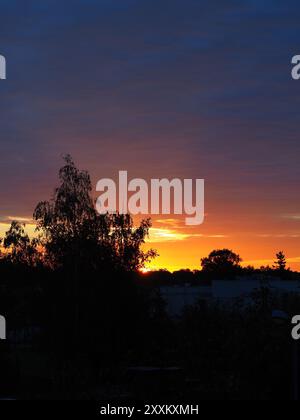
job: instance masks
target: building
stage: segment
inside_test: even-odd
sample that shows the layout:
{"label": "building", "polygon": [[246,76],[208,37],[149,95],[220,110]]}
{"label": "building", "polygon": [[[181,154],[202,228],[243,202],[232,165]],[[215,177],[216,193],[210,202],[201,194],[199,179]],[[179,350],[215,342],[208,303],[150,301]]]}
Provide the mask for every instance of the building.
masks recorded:
{"label": "building", "polygon": [[167,312],[172,318],[180,315],[185,307],[193,305],[202,300],[209,302],[217,301],[228,305],[238,298],[243,298],[251,300],[252,293],[264,287],[268,288],[272,291],[282,293],[300,293],[300,281],[283,281],[278,278],[274,277],[265,278],[254,276],[252,277],[245,277],[234,280],[216,280],[211,282],[211,285],[205,286],[193,286],[186,284],[183,286],[164,286],[160,287],[160,293],[167,305]]}

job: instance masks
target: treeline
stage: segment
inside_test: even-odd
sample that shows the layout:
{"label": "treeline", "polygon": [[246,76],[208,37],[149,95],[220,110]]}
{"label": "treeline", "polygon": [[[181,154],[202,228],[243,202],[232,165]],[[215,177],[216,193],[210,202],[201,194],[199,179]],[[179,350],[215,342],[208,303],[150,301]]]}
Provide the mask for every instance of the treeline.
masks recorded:
{"label": "treeline", "polygon": [[219,249],[211,252],[208,257],[201,259],[201,269],[195,270],[184,269],[173,272],[166,270],[160,270],[149,272],[144,275],[148,282],[157,286],[177,286],[181,285],[200,286],[210,285],[212,280],[232,280],[255,279],[266,280],[275,279],[285,281],[293,281],[300,280],[300,273],[292,271],[287,265],[286,257],[282,251],[276,253],[276,259],[272,266],[263,266],[259,268],[255,268],[252,266],[241,266],[242,260],[239,255],[228,249]]}

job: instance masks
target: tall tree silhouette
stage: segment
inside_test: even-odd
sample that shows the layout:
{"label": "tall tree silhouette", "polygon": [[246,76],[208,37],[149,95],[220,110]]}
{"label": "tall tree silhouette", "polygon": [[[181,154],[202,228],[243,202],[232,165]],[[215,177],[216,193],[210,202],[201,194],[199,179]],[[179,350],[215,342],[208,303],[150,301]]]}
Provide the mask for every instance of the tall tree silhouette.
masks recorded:
{"label": "tall tree silhouette", "polygon": [[60,347],[66,352],[64,358],[79,351],[78,340],[83,347],[92,341],[94,345],[89,349],[96,348],[98,352],[105,346],[110,349],[110,336],[108,332],[104,343],[101,335],[104,331],[119,330],[120,338],[122,335],[120,330],[131,312],[123,309],[124,305],[137,306],[134,287],[133,276],[125,274],[136,271],[157,254],[153,249],[145,253],[141,248],[148,234],[151,224],[150,220],[144,220],[136,228],[130,215],[109,214],[100,215],[96,212],[92,192],[92,184],[88,172],[79,170],[70,156],[66,156],[64,165],[59,172],[60,186],[55,189],[53,198],[49,201],[40,202],[35,209],[34,218],[37,222],[37,228],[41,236],[41,244],[45,250],[46,263],[55,270],[57,285],[53,290],[53,298],[55,308],[52,312],[54,317],[53,326],[54,343],[64,343]]}
{"label": "tall tree silhouette", "polygon": [[104,215],[97,214],[91,194],[92,188],[89,172],[79,170],[75,165],[71,157],[68,155],[64,158],[65,164],[59,171],[60,186],[55,190],[53,200],[40,202],[35,209],[34,216],[38,226],[38,230],[42,233],[44,246],[48,260],[52,265],[57,266],[77,263],[86,264],[96,269],[109,267],[131,271],[139,269],[148,261],[156,256],[156,252],[152,250],[144,253],[141,249],[151,226],[150,219],[142,221],[140,225],[135,229],[131,215],[108,214]]}
{"label": "tall tree silhouette", "polygon": [[281,277],[284,277],[287,272],[289,271],[287,268],[287,264],[286,257],[283,251],[281,251],[276,254],[276,257],[277,259],[274,264],[274,269],[277,270]]}

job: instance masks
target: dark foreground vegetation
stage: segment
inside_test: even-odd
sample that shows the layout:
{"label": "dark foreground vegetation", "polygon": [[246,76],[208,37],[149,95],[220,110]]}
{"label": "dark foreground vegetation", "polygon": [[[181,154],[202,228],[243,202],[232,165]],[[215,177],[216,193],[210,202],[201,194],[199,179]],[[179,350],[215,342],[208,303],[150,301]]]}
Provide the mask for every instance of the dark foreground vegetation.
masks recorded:
{"label": "dark foreground vegetation", "polygon": [[22,225],[14,221],[3,242],[0,263],[0,313],[7,318],[8,339],[0,342],[0,396],[21,399],[82,399],[121,402],[132,400],[192,402],[209,399],[290,399],[295,385],[292,373],[294,351],[288,323],[275,321],[271,311],[275,309],[284,311],[291,317],[300,311],[300,303],[298,295],[274,295],[266,288],[257,291],[250,304],[239,300],[226,307],[216,302],[201,302],[186,309],[180,318],[172,319],[167,315],[165,304],[159,294],[159,285],[208,283],[214,278],[223,279],[258,273],[265,275],[273,274],[284,280],[297,280],[298,275],[287,270],[284,255],[280,252],[275,267],[258,270],[240,268],[240,257],[228,250],[215,251],[207,258],[202,260],[202,272],[184,271],[174,274],[163,271],[145,276],[138,271],[148,261],[156,256],[156,251],[142,252],[142,246],[151,225],[148,219],[135,228],[130,216],[112,215],[100,216],[96,214],[91,196],[91,183],[88,174],[77,169],[70,158],[66,158],[65,166],[60,170],[60,185],[51,201],[39,203],[33,215],[37,223],[39,236],[31,240],[26,234]]}

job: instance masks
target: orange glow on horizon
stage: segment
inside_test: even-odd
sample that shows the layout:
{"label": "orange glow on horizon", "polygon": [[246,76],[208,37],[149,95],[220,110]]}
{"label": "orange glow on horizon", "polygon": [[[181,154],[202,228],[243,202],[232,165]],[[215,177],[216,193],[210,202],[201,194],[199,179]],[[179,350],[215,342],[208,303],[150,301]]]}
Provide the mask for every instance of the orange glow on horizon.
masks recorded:
{"label": "orange glow on horizon", "polygon": [[[207,216],[204,225],[190,227],[185,225],[182,217],[175,218],[158,218],[153,220],[153,226],[150,230],[149,236],[144,246],[145,251],[154,247],[158,252],[159,256],[146,266],[142,271],[145,275],[148,271],[164,269],[173,272],[182,269],[201,270],[201,258],[205,257],[214,249],[228,248],[239,254],[243,259],[242,266],[252,265],[256,268],[268,265],[272,266],[276,258],[276,253],[281,250],[285,253],[289,267],[293,270],[300,271],[300,233],[295,228],[295,224],[300,223],[296,216],[269,221],[269,227],[263,219],[259,224],[256,219],[244,223],[242,219],[233,224],[232,220],[224,219],[222,225],[216,216]],[[5,222],[0,223],[0,238],[4,237],[10,226],[10,220],[16,219],[26,224],[26,230],[30,237],[37,235],[35,231],[36,225],[27,217],[7,217]],[[136,218],[137,225],[141,217]]]}

